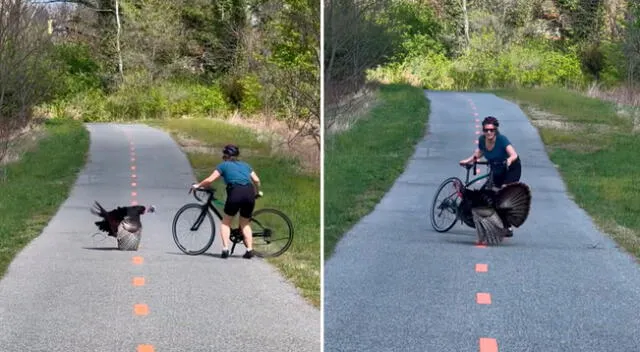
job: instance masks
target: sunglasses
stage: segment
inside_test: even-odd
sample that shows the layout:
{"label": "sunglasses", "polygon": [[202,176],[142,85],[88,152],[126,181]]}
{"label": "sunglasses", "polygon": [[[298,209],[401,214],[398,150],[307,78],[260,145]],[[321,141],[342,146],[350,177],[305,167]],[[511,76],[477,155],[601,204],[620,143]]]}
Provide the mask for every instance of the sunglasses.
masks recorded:
{"label": "sunglasses", "polygon": [[491,129],[483,128],[483,132],[495,132],[496,130],[495,128]]}

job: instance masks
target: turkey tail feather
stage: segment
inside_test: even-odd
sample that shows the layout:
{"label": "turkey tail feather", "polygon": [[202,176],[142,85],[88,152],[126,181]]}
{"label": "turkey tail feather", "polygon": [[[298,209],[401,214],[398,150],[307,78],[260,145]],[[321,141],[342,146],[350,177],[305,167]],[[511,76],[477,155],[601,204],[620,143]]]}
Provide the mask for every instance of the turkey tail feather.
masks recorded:
{"label": "turkey tail feather", "polygon": [[518,227],[522,225],[526,220],[530,212],[532,197],[530,187],[522,182],[517,182],[507,185],[498,191],[496,198],[496,209],[502,218],[511,225]]}
{"label": "turkey tail feather", "polygon": [[94,207],[96,208],[90,208],[91,213],[95,215],[100,216],[106,219],[107,213],[107,212],[96,200],[94,203]]}
{"label": "turkey tail feather", "polygon": [[496,244],[502,241],[503,238],[507,235],[508,231],[505,227],[502,220],[493,207],[478,207],[471,210],[477,233],[480,242],[487,242],[491,244]]}

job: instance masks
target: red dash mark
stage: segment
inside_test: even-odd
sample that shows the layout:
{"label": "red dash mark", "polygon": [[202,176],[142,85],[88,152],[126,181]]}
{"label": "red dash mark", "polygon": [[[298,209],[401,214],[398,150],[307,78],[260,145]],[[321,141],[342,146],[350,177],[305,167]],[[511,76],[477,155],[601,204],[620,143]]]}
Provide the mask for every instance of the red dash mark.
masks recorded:
{"label": "red dash mark", "polygon": [[496,339],[492,338],[480,338],[479,341],[479,352],[498,352],[498,347]]}
{"label": "red dash mark", "polygon": [[476,298],[477,303],[479,304],[483,304],[487,305],[491,304],[491,295],[488,293],[477,293]]}
{"label": "red dash mark", "polygon": [[146,344],[144,345],[138,345],[137,352],[153,352],[155,351],[153,345],[150,345]]}
{"label": "red dash mark", "polygon": [[488,265],[486,264],[476,264],[475,269],[475,271],[481,273],[479,272],[485,273],[483,272],[488,272]]}
{"label": "red dash mark", "polygon": [[134,305],[134,313],[137,315],[147,315],[149,310],[147,305],[145,304],[138,304]]}

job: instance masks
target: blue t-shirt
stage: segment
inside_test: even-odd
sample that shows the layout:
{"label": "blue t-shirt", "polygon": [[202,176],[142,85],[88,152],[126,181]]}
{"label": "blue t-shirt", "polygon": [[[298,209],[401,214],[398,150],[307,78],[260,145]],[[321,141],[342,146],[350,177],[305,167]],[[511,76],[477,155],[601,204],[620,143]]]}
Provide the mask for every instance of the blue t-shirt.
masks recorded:
{"label": "blue t-shirt", "polygon": [[229,185],[232,184],[243,185],[247,185],[251,184],[251,179],[250,175],[252,171],[252,169],[246,162],[242,161],[223,161],[222,163],[218,164],[216,168],[220,173],[224,180],[225,184]]}
{"label": "blue t-shirt", "polygon": [[482,151],[483,155],[488,161],[493,162],[495,161],[498,162],[506,160],[509,156],[506,147],[511,144],[507,137],[501,134],[497,134],[495,144],[491,151],[487,150],[485,142],[485,135],[480,135],[478,144],[480,151]]}

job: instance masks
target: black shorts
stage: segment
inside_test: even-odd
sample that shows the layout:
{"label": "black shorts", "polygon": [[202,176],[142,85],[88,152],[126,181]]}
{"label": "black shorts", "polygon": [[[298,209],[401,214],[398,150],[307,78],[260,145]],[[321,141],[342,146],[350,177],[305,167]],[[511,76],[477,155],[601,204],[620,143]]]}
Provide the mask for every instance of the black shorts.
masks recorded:
{"label": "black shorts", "polygon": [[250,183],[249,185],[231,185],[227,186],[227,199],[224,208],[224,213],[230,216],[234,216],[239,212],[241,217],[247,218],[251,218],[255,205],[255,187]]}
{"label": "black shorts", "polygon": [[499,171],[494,174],[493,178],[493,182],[495,187],[501,187],[502,185],[520,181],[521,175],[521,164],[519,156],[509,167],[507,170],[501,172]]}

